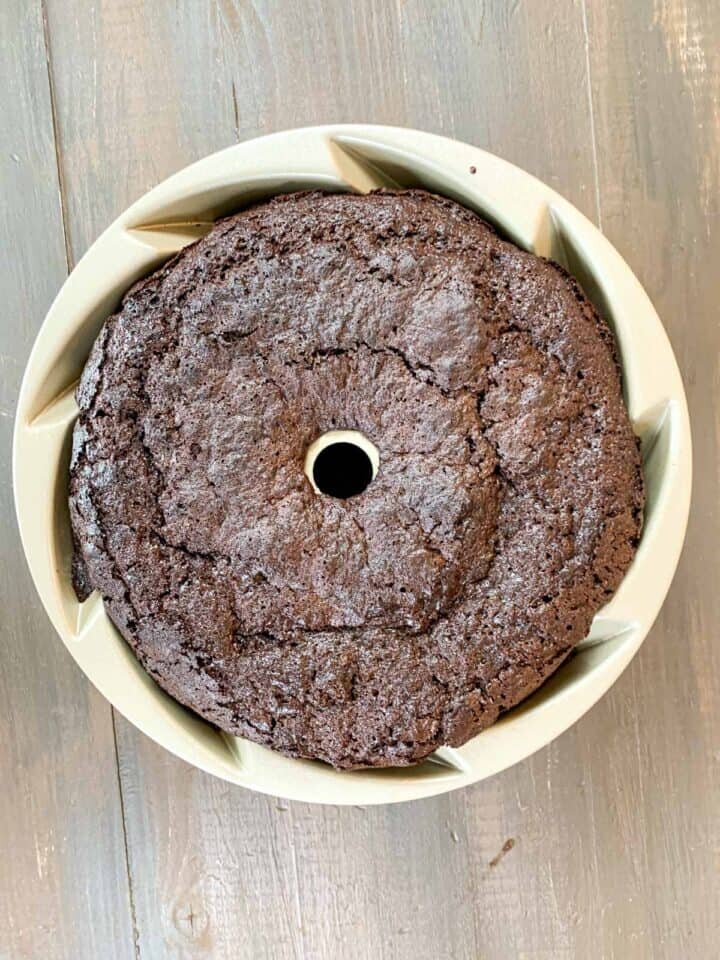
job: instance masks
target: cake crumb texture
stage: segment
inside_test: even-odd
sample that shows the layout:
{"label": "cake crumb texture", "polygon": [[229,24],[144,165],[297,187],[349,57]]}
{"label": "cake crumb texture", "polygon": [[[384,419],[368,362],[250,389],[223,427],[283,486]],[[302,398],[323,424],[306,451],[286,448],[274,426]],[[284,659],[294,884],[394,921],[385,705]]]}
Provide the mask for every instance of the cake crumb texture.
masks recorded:
{"label": "cake crumb texture", "polygon": [[[98,589],[113,621],[148,673],[172,696],[223,730],[297,757],[319,758],[341,768],[415,763],[443,744],[459,746],[537,688],[587,635],[593,615],[612,597],[633,557],[641,530],[644,493],[639,451],[622,398],[620,373],[611,332],[566,271],[499,238],[477,215],[449,200],[421,191],[379,192],[365,196],[312,193],[284,195],[230,217],[130,291],[98,336],[80,382],[71,466],[70,511],[76,550],[72,571],[79,596]],[[359,429],[380,449],[380,471],[362,495],[343,500],[315,494],[303,471],[306,448],[330,429]]]}

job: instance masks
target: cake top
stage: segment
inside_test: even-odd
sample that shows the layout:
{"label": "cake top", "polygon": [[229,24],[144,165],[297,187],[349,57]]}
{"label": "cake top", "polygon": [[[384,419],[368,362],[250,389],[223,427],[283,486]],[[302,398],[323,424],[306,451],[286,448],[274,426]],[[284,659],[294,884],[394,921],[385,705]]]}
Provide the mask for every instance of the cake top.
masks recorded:
{"label": "cake top", "polygon": [[[75,429],[70,498],[79,591],[100,590],[109,613],[148,671],[176,698],[222,728],[295,755],[320,758],[342,767],[413,763],[443,743],[460,744],[538,686],[586,634],[593,615],[615,591],[633,555],[640,530],[643,490],[638,449],[624,405],[612,335],[577,285],[561,268],[505,242],[474,213],[424,191],[381,192],[365,196],[311,193],[285,195],[229,218],[129,292],[95,343],[77,394],[82,411]],[[362,493],[341,498],[316,492],[304,471],[306,450],[330,430],[359,430],[379,452],[379,468]]]}

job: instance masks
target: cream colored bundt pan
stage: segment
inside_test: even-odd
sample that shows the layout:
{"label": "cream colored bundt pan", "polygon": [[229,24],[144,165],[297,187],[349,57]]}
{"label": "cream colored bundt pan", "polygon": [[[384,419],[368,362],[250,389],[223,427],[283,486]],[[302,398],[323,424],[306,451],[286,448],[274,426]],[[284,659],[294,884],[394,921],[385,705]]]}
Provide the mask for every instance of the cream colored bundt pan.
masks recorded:
{"label": "cream colored bundt pan", "polygon": [[[473,783],[507,768],[547,744],[581,717],[615,681],[638,649],[660,609],[676,567],[686,526],[691,484],[691,441],[685,396],[672,350],[651,302],[620,255],[585,217],[547,186],[507,162],[471,146],[423,132],[382,126],[340,125],[291,130],[242,143],[205,158],[164,181],[124,212],[88,250],[60,291],[37,337],[21,387],[14,438],[14,481],[17,512],[24,547],[37,590],[54,625],[78,665],[112,705],[143,732],[186,761],[238,785],[290,799],[339,804],[390,803],[433,795]],[[480,213],[520,246],[559,261],[574,275],[611,324],[620,349],[627,405],[636,433],[641,437],[647,487],[646,522],[637,555],[614,599],[595,617],[591,632],[575,654],[539,691],[460,749],[442,748],[416,767],[341,773],[319,762],[289,759],[254,744],[219,732],[168,697],[143,670],[111,622],[97,593],[78,604],[70,579],[71,541],[67,503],[68,467],[72,428],[78,411],[73,392],[95,336],[131,284],[210,229],[215,218],[273,194],[308,188],[360,192],[394,185],[422,187],[452,197]]]}

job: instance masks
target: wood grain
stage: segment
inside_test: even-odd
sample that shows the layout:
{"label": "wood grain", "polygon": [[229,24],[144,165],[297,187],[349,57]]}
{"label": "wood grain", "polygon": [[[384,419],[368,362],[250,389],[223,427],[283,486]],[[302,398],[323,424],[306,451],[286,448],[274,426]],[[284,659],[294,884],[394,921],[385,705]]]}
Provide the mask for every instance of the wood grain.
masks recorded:
{"label": "wood grain", "polygon": [[[164,958],[469,958],[706,958],[714,955],[718,934],[718,652],[718,425],[720,330],[716,315],[720,163],[719,69],[720,13],[711,0],[660,2],[442,2],[438,0],[265,2],[169,0],[48,0],[48,24],[68,250],[76,258],[116,213],[169,172],[235,140],[307,122],[369,120],[425,128],[486,146],[550,182],[603,227],[644,281],[668,328],[686,379],[696,437],[696,488],[688,542],[670,598],[639,656],[606,698],[565,735],[525,763],[461,793],[398,807],[336,809],[286,803],[237,790],[176,761],[118,717],[118,750],[139,958]],[[103,865],[88,865],[80,852],[73,865],[75,884],[103,875],[97,889],[124,896],[121,843],[114,830]],[[14,764],[35,750],[47,718],[36,702],[44,688],[33,658],[16,667],[36,697],[29,732],[12,736]],[[101,956],[133,956],[128,907],[115,912],[124,935],[111,942],[106,926],[95,933]],[[60,236],[56,196],[52,218],[38,210],[32,231],[12,223],[30,246],[44,222]],[[52,119],[45,109],[27,127],[52,146]],[[60,777],[80,791],[86,777],[65,757]],[[72,716],[73,736],[86,736],[94,722],[81,711]],[[43,621],[34,600],[23,599],[15,615]],[[10,70],[21,76],[38,59],[25,50]],[[118,816],[110,788],[101,817]],[[10,917],[27,917],[30,908],[12,900]],[[108,745],[95,762],[103,771],[113,756]],[[15,794],[0,812],[21,802]],[[71,922],[82,930],[83,910]]]}
{"label": "wood grain", "polygon": [[718,510],[718,478],[720,474],[720,331],[718,308],[720,248],[720,7],[711,0],[588,4],[591,73],[597,133],[598,175],[604,231],[633,265],[653,298],[673,344],[684,376],[694,434],[694,500],[682,562],[658,622],[617,693],[631,693],[626,722],[637,754],[632,780],[616,771],[613,780],[623,788],[616,810],[619,839],[631,856],[638,898],[647,905],[639,939],[645,955],[709,957],[715,954],[720,937],[718,841],[720,837],[719,768],[720,653],[717,642],[720,617],[720,514]]}
{"label": "wood grain", "polygon": [[0,427],[2,458],[0,478],[0,836],[0,956],[5,960],[34,960],[39,957],[100,957],[126,960],[133,955],[133,936],[111,710],[106,702],[89,686],[58,640],[34,594],[16,530],[11,487],[9,454],[15,402],[25,360],[44,313],[67,272],[41,6],[24,0],[5,0],[0,6],[0,85],[4,103],[1,127],[0,283],[3,317],[0,327]]}

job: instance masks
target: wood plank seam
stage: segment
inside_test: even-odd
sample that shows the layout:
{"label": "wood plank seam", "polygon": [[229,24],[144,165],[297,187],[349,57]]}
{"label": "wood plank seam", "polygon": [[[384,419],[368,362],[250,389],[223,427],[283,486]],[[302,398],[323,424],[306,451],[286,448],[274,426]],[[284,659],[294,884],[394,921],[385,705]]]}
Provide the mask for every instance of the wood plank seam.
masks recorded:
{"label": "wood plank seam", "polygon": [[60,213],[67,269],[69,275],[73,261],[69,234],[65,192],[64,176],[60,153],[60,142],[56,103],[56,93],[55,89],[46,0],[40,0],[43,38],[52,124],[53,143],[57,172]]}
{"label": "wood plank seam", "polygon": [[239,110],[236,86],[235,82],[233,79],[231,85],[233,111],[234,127],[235,137],[238,143],[242,141],[242,138],[240,133]]}
{"label": "wood plank seam", "polygon": [[132,926],[132,935],[135,960],[141,960],[140,938],[136,912],[135,897],[130,866],[129,850],[124,798],[121,775],[117,737],[115,709],[110,707],[113,738],[113,746],[115,753],[115,764],[119,797],[124,851],[125,869],[128,886],[128,894]]}
{"label": "wood plank seam", "polygon": [[581,6],[583,35],[585,59],[585,69],[591,142],[591,153],[594,178],[596,213],[598,227],[602,230],[602,215],[599,170],[593,97],[590,57],[590,39],[587,16],[587,0],[582,0]]}

